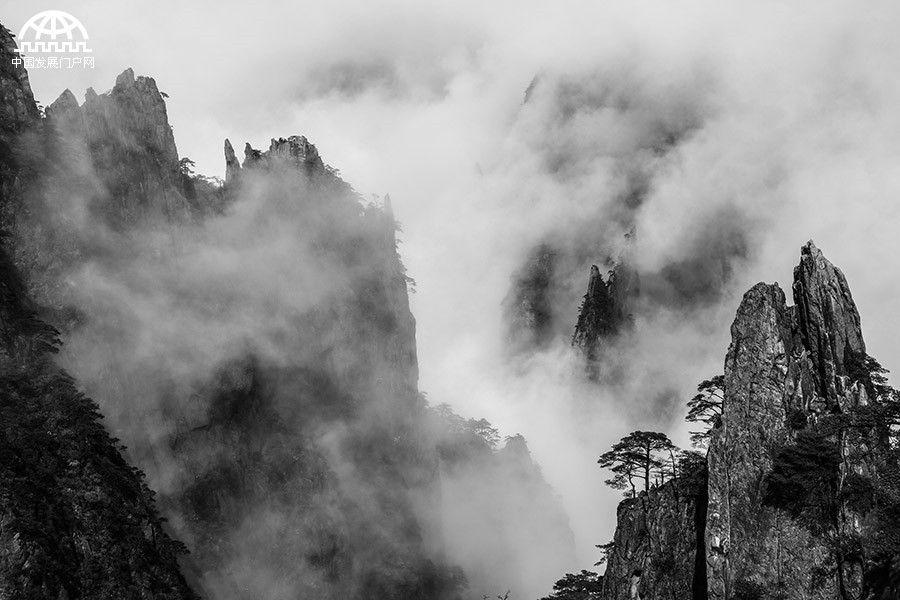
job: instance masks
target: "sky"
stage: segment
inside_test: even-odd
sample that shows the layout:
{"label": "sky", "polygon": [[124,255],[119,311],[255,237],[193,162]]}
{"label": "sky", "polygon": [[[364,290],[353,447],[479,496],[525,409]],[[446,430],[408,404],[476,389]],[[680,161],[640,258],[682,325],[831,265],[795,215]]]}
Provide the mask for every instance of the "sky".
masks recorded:
{"label": "sky", "polygon": [[[2,7],[1,21],[15,33],[34,12],[62,9],[78,17],[88,32],[96,66],[91,70],[30,71],[37,100],[47,106],[68,86],[80,100],[87,86],[105,92],[126,67],[155,78],[166,99],[180,155],[193,158],[200,173],[224,177],[223,139],[264,149],[272,137],[304,134],[363,196],[390,194],[402,228],[400,253],[417,286],[411,305],[418,324],[420,387],[433,403],[448,402],[462,415],[488,418],[505,434],[522,433],[570,513],[582,569],[598,559],[593,546],[611,539],[618,493],[605,488],[595,459],[617,439],[635,429],[661,428],[685,445],[687,432],[678,408],[698,381],[720,371],[729,339],[728,327],[743,292],[757,281],[778,281],[787,292],[801,245],[811,238],[846,275],[859,308],[869,353],[887,367],[900,369],[899,244],[900,153],[899,6],[890,2],[611,2],[514,0],[438,2],[418,0],[261,3],[163,0],[155,3],[24,1]],[[706,266],[705,258],[729,250],[729,273],[713,280],[716,294],[691,293],[684,302],[661,301],[638,320],[633,343],[622,351],[643,379],[614,390],[581,384],[564,341],[513,366],[504,352],[502,303],[514,272],[543,234],[594,244],[621,190],[624,169],[648,184],[643,201],[630,216],[638,232],[635,261],[644,273],[657,273],[672,265]],[[567,82],[613,90],[625,108],[615,111],[578,107],[575,120],[560,120],[558,86]],[[645,153],[648,135],[686,120],[676,145],[662,155]],[[548,91],[523,104],[526,89],[538,74]],[[551,150],[566,160],[563,172],[546,167]]]}

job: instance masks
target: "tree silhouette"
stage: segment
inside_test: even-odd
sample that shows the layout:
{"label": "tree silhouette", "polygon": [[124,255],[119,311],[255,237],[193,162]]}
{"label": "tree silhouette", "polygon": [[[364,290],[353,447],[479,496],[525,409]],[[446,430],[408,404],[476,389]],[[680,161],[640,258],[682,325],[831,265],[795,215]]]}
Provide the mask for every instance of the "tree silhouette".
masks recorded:
{"label": "tree silhouette", "polygon": [[540,600],[593,600],[601,597],[603,577],[594,572],[583,570],[577,574],[567,573],[564,578],[557,581],[553,587],[554,593]]}
{"label": "tree silhouette", "polygon": [[630,486],[630,493],[632,497],[637,495],[635,480],[643,480],[645,492],[649,491],[652,473],[662,471],[665,464],[665,458],[660,458],[660,453],[665,453],[673,459],[676,448],[665,434],[657,432],[636,431],[623,438],[599,458],[598,463],[603,467],[611,470],[615,475],[604,483],[616,489],[626,489]]}
{"label": "tree silhouette", "polygon": [[687,404],[689,410],[685,420],[694,423],[703,423],[707,427],[702,431],[692,431],[690,437],[693,447],[700,447],[706,445],[713,429],[721,425],[721,420],[724,396],[724,375],[718,375],[708,380],[704,380],[697,387],[698,394],[689,400]]}

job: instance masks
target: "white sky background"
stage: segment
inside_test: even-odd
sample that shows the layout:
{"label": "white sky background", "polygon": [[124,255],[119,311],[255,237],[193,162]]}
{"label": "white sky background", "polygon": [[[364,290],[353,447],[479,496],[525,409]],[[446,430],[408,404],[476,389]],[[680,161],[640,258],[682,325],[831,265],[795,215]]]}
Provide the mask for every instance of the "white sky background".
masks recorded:
{"label": "white sky background", "polygon": [[[403,230],[401,254],[419,290],[411,299],[417,320],[421,386],[433,403],[448,402],[465,416],[485,416],[506,434],[522,432],[571,513],[583,569],[598,558],[592,545],[611,539],[618,493],[605,490],[596,457],[621,436],[636,428],[665,428],[684,444],[685,427],[666,413],[640,422],[610,398],[590,399],[590,392],[570,386],[564,362],[545,355],[528,378],[509,375],[500,360],[500,303],[534,229],[542,227],[566,198],[545,197],[542,205],[521,205],[520,194],[534,184],[524,168],[497,169],[480,178],[474,164],[490,167],[516,156],[526,166],[530,150],[511,129],[528,83],[538,71],[573,72],[632,60],[639,75],[652,80],[698,69],[709,70],[718,83],[706,99],[716,116],[677,156],[678,163],[658,184],[636,218],[645,267],[676,253],[695,216],[726,198],[744,209],[757,247],[734,289],[744,291],[758,280],[779,281],[790,298],[791,268],[798,262],[800,246],[810,237],[846,275],[860,310],[869,351],[887,367],[899,370],[900,231],[900,6],[892,2],[731,2],[608,2],[515,0],[434,2],[420,0],[257,3],[207,1],[4,3],[0,18],[15,33],[36,12],[53,8],[73,13],[87,28],[97,64],[95,70],[30,71],[37,100],[47,105],[67,86],[81,99],[88,85],[105,92],[125,67],[155,78],[167,101],[179,153],[195,160],[199,173],[223,176],[222,141],[228,136],[241,156],[244,141],[265,149],[270,138],[302,133],[362,195],[390,193]],[[739,296],[731,295],[711,312],[705,332],[660,338],[653,355],[669,370],[682,370],[686,398],[698,380],[720,370]]]}

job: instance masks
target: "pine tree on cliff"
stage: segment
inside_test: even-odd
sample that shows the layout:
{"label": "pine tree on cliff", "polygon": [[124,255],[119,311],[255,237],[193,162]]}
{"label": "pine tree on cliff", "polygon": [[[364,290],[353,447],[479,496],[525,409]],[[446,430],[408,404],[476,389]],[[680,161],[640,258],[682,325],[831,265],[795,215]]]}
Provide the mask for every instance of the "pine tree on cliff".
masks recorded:
{"label": "pine tree on cliff", "polygon": [[708,380],[704,380],[697,387],[698,394],[689,400],[687,404],[689,411],[685,418],[688,422],[705,424],[706,428],[701,431],[690,431],[690,439],[694,447],[705,447],[713,430],[721,424],[722,408],[724,393],[724,375],[718,375]]}
{"label": "pine tree on cliff", "polygon": [[662,472],[666,464],[666,455],[672,462],[673,471],[675,467],[675,454],[677,449],[665,434],[657,432],[636,431],[623,438],[599,458],[598,464],[612,471],[615,475],[604,483],[616,489],[625,489],[629,487],[632,498],[637,495],[635,479],[644,481],[644,492],[649,492],[653,473]]}
{"label": "pine tree on cliff", "polygon": [[567,573],[564,578],[558,580],[553,587],[554,593],[540,600],[592,600],[601,598],[603,580],[603,576],[591,571],[583,570],[577,574]]}

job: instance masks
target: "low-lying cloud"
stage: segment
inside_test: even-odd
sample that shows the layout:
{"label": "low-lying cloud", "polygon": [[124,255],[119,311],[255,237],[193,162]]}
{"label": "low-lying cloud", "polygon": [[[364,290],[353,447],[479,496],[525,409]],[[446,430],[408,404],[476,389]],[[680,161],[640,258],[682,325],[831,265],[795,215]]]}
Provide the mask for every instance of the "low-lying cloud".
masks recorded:
{"label": "low-lying cloud", "polygon": [[[825,2],[812,9],[775,3],[588,3],[460,2],[443,6],[401,1],[378,7],[350,0],[317,7],[284,7],[265,15],[200,3],[182,11],[164,3],[140,18],[132,7],[70,9],[84,22],[101,50],[97,72],[81,76],[77,85],[44,73],[31,75],[40,96],[51,97],[63,87],[103,89],[126,64],[153,75],[171,96],[169,107],[181,152],[194,158],[203,172],[221,173],[218,140],[228,135],[249,140],[300,132],[316,142],[325,157],[364,193],[390,191],[403,231],[401,253],[418,287],[412,303],[417,321],[422,387],[435,402],[449,402],[462,414],[486,417],[506,432],[521,432],[569,509],[580,553],[577,569],[596,559],[593,545],[611,538],[617,494],[604,488],[595,458],[618,438],[639,427],[667,429],[682,445],[688,441],[679,406],[697,382],[721,370],[731,320],[741,293],[758,280],[788,282],[800,246],[811,237],[846,274],[860,308],[870,352],[888,367],[900,368],[896,339],[900,319],[892,304],[900,293],[895,226],[899,219],[900,85],[896,78],[900,13],[892,3]],[[634,331],[619,342],[618,360],[627,376],[615,387],[586,384],[564,334],[566,314],[572,327],[591,263],[608,269],[630,227],[638,232],[629,255],[643,280]],[[557,341],[512,369],[506,353],[502,303],[513,275],[537,244],[549,242],[561,249]],[[162,44],[153,25],[166,20],[172,35]],[[122,44],[122,23],[135,24],[128,44]],[[226,266],[234,256],[197,257]],[[537,75],[537,83],[525,103],[525,90]],[[186,68],[185,59],[205,67]]]}

